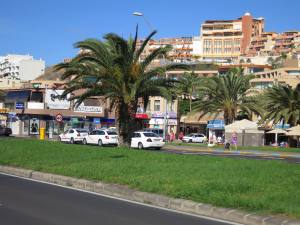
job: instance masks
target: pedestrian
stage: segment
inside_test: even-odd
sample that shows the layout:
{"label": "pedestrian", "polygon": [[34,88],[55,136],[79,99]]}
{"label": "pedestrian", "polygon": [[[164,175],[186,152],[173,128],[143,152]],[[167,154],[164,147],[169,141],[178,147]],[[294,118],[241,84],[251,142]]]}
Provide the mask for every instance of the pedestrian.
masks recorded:
{"label": "pedestrian", "polygon": [[231,142],[230,149],[231,151],[231,146],[234,145],[235,147],[236,152],[237,150],[237,140],[238,142],[237,137],[237,133],[238,132],[234,131],[231,137]]}
{"label": "pedestrian", "polygon": [[170,140],[172,143],[175,139],[175,134],[172,129],[170,136]]}
{"label": "pedestrian", "polygon": [[178,136],[178,139],[182,141],[182,140],[184,136],[184,134],[181,130]]}

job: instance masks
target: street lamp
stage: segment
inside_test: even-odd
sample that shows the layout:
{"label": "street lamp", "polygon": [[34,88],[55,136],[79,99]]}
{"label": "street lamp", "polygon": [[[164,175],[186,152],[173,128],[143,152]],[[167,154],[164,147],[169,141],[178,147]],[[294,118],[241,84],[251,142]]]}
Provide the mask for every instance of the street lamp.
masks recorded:
{"label": "street lamp", "polygon": [[153,27],[149,21],[145,16],[143,13],[139,12],[133,12],[133,15],[136,16],[143,17],[144,20],[152,33],[153,29],[154,31]]}

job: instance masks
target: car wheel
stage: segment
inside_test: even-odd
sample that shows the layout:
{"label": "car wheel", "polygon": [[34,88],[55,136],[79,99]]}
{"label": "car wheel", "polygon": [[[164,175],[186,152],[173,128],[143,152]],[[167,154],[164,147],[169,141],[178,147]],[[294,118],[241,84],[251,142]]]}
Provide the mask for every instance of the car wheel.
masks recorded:
{"label": "car wheel", "polygon": [[160,150],[162,148],[160,147],[156,147],[155,150]]}
{"label": "car wheel", "polygon": [[138,144],[138,149],[141,149],[139,150],[143,149],[143,145],[140,141]]}
{"label": "car wheel", "polygon": [[87,145],[87,140],[84,138],[82,142],[84,144],[82,145]]}
{"label": "car wheel", "polygon": [[190,140],[187,142],[192,143],[192,139],[188,139]]}
{"label": "car wheel", "polygon": [[58,141],[61,142],[62,141],[60,136],[59,138],[58,136]]}
{"label": "car wheel", "polygon": [[101,139],[99,139],[98,142],[98,146],[102,146],[103,144]]}
{"label": "car wheel", "polygon": [[74,138],[71,138],[70,140],[70,144],[74,144],[75,142],[74,143]]}

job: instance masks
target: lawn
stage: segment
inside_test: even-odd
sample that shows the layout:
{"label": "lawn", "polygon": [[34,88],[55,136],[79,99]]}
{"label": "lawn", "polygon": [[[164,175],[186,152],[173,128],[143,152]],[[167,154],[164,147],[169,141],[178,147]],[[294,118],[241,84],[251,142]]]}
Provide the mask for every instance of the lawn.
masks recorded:
{"label": "lawn", "polygon": [[144,151],[121,148],[73,145],[45,141],[18,139],[8,139],[1,139],[0,152],[0,164],[9,165],[70,176],[114,183],[125,184],[142,191],[158,193],[178,198],[183,198],[205,203],[210,203],[217,206],[238,208],[261,213],[283,214],[291,217],[300,218],[300,165],[277,161],[264,161],[203,156],[166,154],[158,151]]}
{"label": "lawn", "polygon": [[[280,147],[264,146],[259,147],[255,146],[238,146],[238,150],[250,150],[267,151],[286,152],[296,152],[300,153],[300,148],[284,148]],[[190,143],[178,142],[174,142],[172,143],[168,143],[168,145],[177,146],[190,146],[194,147],[207,148],[207,144],[199,143]],[[217,145],[213,147],[210,148],[215,149],[224,149],[224,146],[222,145]],[[234,147],[233,148],[234,150]]]}

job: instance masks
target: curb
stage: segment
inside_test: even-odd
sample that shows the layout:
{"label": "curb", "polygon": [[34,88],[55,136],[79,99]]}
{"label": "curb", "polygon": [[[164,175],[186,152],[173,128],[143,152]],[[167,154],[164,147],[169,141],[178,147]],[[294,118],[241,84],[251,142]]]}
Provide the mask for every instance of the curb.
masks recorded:
{"label": "curb", "polygon": [[264,152],[251,152],[246,150],[230,151],[214,149],[206,148],[208,149],[201,149],[193,147],[185,146],[185,148],[181,148],[176,146],[165,146],[165,148],[173,148],[174,150],[181,151],[199,152],[203,152],[220,153],[227,154],[246,155],[251,155],[264,156],[273,156],[285,158],[300,158],[300,155],[296,155],[292,153],[289,154],[285,153]]}
{"label": "curb", "polygon": [[40,181],[66,186],[102,194],[137,202],[174,210],[201,216],[210,217],[232,222],[248,225],[300,225],[300,220],[294,220],[287,218],[277,216],[265,215],[258,215],[253,213],[249,213],[239,210],[226,208],[216,207],[209,204],[203,204],[188,200],[172,198],[156,194],[148,193],[135,190],[123,185],[111,184],[101,182],[97,182],[81,179],[47,173],[13,167],[0,165],[0,172]]}

